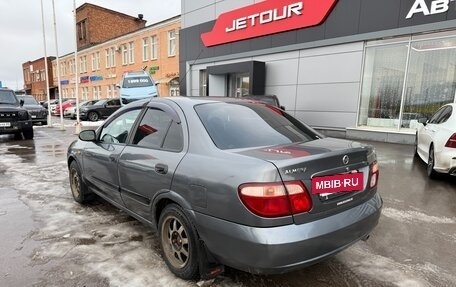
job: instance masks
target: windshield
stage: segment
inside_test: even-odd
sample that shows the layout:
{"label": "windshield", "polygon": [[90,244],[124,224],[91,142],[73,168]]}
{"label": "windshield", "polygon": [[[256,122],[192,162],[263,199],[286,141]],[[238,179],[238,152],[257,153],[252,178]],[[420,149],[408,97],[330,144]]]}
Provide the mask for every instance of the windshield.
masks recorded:
{"label": "windshield", "polygon": [[0,90],[0,104],[12,104],[14,105],[18,103],[16,98],[13,92],[9,90]]}
{"label": "windshield", "polygon": [[131,77],[125,78],[123,84],[123,88],[129,88],[144,87],[153,86],[153,82],[152,82],[150,77],[144,76],[140,76],[136,77]]}
{"label": "windshield", "polygon": [[35,98],[28,96],[17,96],[19,100],[24,100],[24,105],[38,105],[38,103]]}
{"label": "windshield", "polygon": [[260,104],[244,103],[212,103],[196,106],[195,109],[202,122],[213,141],[216,146],[221,149],[230,149],[256,147],[286,144],[311,141],[318,138],[318,135],[308,127],[303,124],[289,115],[277,109],[272,109]]}

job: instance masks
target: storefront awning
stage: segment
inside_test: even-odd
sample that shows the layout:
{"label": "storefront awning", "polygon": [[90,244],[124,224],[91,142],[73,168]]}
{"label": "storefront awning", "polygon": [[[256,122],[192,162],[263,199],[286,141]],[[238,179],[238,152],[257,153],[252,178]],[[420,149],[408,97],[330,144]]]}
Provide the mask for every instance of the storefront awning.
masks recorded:
{"label": "storefront awning", "polygon": [[179,78],[177,77],[166,77],[164,78],[163,78],[156,80],[155,81],[156,84],[168,84],[172,81],[175,80],[179,81]]}

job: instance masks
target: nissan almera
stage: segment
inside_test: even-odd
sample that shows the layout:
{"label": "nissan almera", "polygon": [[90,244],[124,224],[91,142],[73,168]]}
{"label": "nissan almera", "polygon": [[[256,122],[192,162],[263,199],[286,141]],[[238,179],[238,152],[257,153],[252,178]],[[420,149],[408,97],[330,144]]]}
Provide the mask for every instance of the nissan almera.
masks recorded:
{"label": "nissan almera", "polygon": [[259,102],[229,98],[191,97],[171,97],[134,102],[116,111],[97,131],[89,130],[81,132],[78,140],[72,143],[68,150],[68,164],[72,195],[77,202],[86,203],[97,195],[156,230],[166,264],[175,275],[185,279],[215,275],[226,266],[257,274],[283,273],[313,264],[332,256],[362,239],[366,239],[378,223],[383,202],[377,191],[378,169],[375,151],[371,146],[345,140],[326,138],[280,109]]}

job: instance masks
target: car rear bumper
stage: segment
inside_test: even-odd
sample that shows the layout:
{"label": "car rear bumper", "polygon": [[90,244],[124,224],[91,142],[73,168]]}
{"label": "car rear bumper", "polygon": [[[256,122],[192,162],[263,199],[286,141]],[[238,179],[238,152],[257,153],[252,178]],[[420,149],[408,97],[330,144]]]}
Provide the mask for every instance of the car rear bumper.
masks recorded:
{"label": "car rear bumper", "polygon": [[444,147],[442,151],[435,153],[435,164],[434,168],[437,172],[442,173],[448,173],[452,175],[456,175],[456,149],[452,148]]}
{"label": "car rear bumper", "polygon": [[274,274],[287,272],[317,263],[341,251],[369,235],[377,224],[381,213],[382,200],[377,193],[372,199],[358,206],[332,216],[305,224],[266,228],[259,228],[246,226],[222,220],[198,213],[195,214],[199,234],[204,241],[208,249],[220,263],[241,270],[257,274]]}

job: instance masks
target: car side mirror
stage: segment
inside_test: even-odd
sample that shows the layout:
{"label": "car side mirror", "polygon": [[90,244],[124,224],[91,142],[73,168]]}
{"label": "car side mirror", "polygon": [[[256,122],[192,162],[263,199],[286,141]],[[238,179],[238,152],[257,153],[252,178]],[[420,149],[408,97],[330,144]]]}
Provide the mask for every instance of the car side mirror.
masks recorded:
{"label": "car side mirror", "polygon": [[24,105],[24,101],[22,98],[20,101],[20,106],[22,107]]}
{"label": "car side mirror", "polygon": [[285,106],[280,106],[280,110],[281,109],[285,111],[286,110]]}
{"label": "car side mirror", "polygon": [[116,84],[116,88],[120,89],[121,88],[120,84]]}
{"label": "car side mirror", "polygon": [[418,121],[418,123],[420,123],[424,125],[425,127],[427,125],[428,121],[428,119],[426,118],[419,118]]}
{"label": "car side mirror", "polygon": [[90,142],[94,142],[96,139],[96,134],[94,130],[84,130],[79,133],[79,138],[80,140]]}

